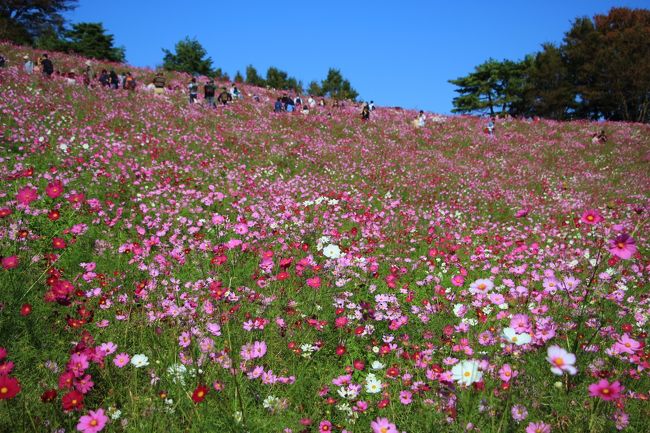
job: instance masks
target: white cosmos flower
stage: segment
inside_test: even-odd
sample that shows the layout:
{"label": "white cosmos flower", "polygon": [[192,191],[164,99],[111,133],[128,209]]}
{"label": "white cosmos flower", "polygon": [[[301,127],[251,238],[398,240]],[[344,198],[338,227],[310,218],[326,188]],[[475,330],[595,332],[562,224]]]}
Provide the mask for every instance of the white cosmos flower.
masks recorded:
{"label": "white cosmos flower", "polygon": [[365,389],[367,393],[374,394],[381,392],[382,388],[382,383],[378,380],[374,374],[370,373],[366,378],[366,380]]}
{"label": "white cosmos flower", "polygon": [[371,363],[371,368],[374,370],[380,370],[384,368],[386,366],[379,361],[376,360]]}
{"label": "white cosmos flower", "polygon": [[341,258],[343,256],[340,249],[337,245],[333,244],[329,244],[323,249],[323,253],[326,257],[330,258],[335,259]]}
{"label": "white cosmos flower", "polygon": [[138,368],[144,367],[149,365],[149,361],[147,356],[143,354],[135,354],[131,359],[131,364]]}
{"label": "white cosmos flower", "polygon": [[479,371],[479,365],[478,361],[472,360],[465,360],[455,365],[452,370],[453,379],[457,382],[461,384],[470,385],[475,382],[479,382],[482,378],[482,372]]}
{"label": "white cosmos flower", "polygon": [[508,327],[503,329],[503,335],[504,339],[510,343],[515,344],[519,346],[524,345],[530,343],[531,339],[532,339],[530,335],[526,333],[517,334],[513,328]]}

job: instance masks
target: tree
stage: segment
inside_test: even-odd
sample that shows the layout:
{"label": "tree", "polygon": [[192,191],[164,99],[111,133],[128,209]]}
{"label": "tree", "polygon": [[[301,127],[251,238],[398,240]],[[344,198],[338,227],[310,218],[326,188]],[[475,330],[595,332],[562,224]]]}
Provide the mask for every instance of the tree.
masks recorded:
{"label": "tree", "polygon": [[307,90],[308,94],[316,96],[324,96],[324,94],[318,82],[314,81],[311,81],[308,86]]}
{"label": "tree", "polygon": [[178,42],[175,46],[175,53],[170,52],[169,50],[163,49],[164,54],[163,63],[163,68],[172,71],[186,72],[192,74],[211,75],[212,71],[212,61],[210,57],[205,58],[207,52],[197,40],[188,37]]}
{"label": "tree", "polygon": [[[326,96],[326,95],[339,100],[344,99],[356,100],[358,93],[355,89],[353,89],[350,83],[347,79],[344,79],[339,69],[329,68],[326,79],[322,81],[319,87],[320,89],[319,96]],[[313,90],[318,90],[318,88],[314,86]]]}
{"label": "tree", "polygon": [[275,67],[269,67],[267,71],[266,78],[266,84],[271,87],[276,89],[287,90],[292,89],[300,93],[302,90],[302,83],[297,80],[296,78],[288,76],[287,72],[281,70]]}
{"label": "tree", "polygon": [[251,65],[246,66],[246,76],[245,83],[257,86],[262,87],[266,86],[266,82],[258,73],[256,69]]}
{"label": "tree", "polygon": [[650,118],[650,10],[642,9],[612,8],[607,15],[596,15],[593,19],[579,18],[573,24],[571,29],[565,34],[563,52],[566,58],[571,79],[577,90],[578,112],[584,117],[631,121],[648,122]]}
{"label": "tree", "polygon": [[244,78],[241,73],[240,71],[237,71],[234,78],[234,82],[237,83],[242,83],[244,82]]}
{"label": "tree", "polygon": [[48,30],[58,33],[62,31],[65,21],[61,13],[75,8],[77,0],[6,0],[0,3],[0,40],[7,39],[22,44],[32,44],[34,40]]}
{"label": "tree", "polygon": [[97,59],[121,62],[125,61],[125,51],[123,47],[118,48],[113,46],[113,35],[107,34],[101,23],[78,23],[73,25],[72,29],[64,32],[65,39],[62,43],[65,50],[75,52],[83,56]]}
{"label": "tree", "polygon": [[500,62],[491,59],[476,67],[475,71],[464,77],[448,81],[457,86],[455,91],[461,95],[453,99],[453,113],[469,113],[474,112],[483,113],[489,111],[490,115],[495,115],[495,108],[500,108],[501,113],[514,113],[521,110],[521,93],[524,89],[526,64],[522,62],[515,62],[507,60]]}
{"label": "tree", "polygon": [[574,87],[571,82],[567,65],[560,48],[550,43],[542,45],[542,51],[530,57],[529,66],[526,72],[526,84],[524,92],[521,114],[528,116],[537,116],[559,120],[565,120],[574,117],[576,93]]}

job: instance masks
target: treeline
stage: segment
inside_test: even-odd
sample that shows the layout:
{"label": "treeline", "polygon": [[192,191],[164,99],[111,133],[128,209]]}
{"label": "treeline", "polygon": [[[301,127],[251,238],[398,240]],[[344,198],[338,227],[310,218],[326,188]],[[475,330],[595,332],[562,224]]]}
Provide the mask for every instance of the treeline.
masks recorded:
{"label": "treeline", "polygon": [[585,17],[576,19],[559,46],[548,43],[542,45],[541,51],[527,56],[521,61],[502,60],[498,61],[491,59],[477,66],[474,71],[466,76],[448,81],[457,87],[458,97],[454,98],[452,113],[484,113],[531,117],[536,116],[560,120],[579,119],[601,119],[650,123],[650,10],[644,9],[612,8],[607,15],[597,15],[592,18]]}
{"label": "treeline", "polygon": [[[245,70],[245,76],[238,70],[232,80],[238,83],[245,83],[262,87],[268,87],[283,90],[292,90],[298,93],[307,92],[315,96],[326,96],[338,99],[348,99],[355,100],[359,94],[344,77],[338,69],[330,68],[325,79],[319,82],[311,81],[305,90],[303,82],[291,76],[287,72],[272,66],[267,69],[265,77],[262,77],[253,65],[248,65]],[[170,71],[176,71],[199,75],[212,76],[222,80],[231,80],[230,76],[219,68],[213,68],[212,59],[207,56],[207,52],[198,40],[187,37],[176,44],[173,52],[167,49],[163,49],[163,68]]]}

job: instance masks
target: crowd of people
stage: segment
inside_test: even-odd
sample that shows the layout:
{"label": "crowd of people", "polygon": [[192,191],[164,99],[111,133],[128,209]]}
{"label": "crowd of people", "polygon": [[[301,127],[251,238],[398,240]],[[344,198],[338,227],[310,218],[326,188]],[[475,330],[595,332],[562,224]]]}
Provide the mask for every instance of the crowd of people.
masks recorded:
{"label": "crowd of people", "polygon": [[[82,81],[85,86],[93,88],[98,87],[135,91],[138,85],[135,78],[130,71],[124,71],[118,74],[114,69],[101,69],[98,74],[90,60],[86,61],[83,69],[78,74],[72,71],[65,73],[55,70],[54,65],[48,54],[44,53],[34,61],[26,54],[23,58],[23,71],[29,74],[40,74],[47,79],[56,76],[64,77],[68,83],[73,84]],[[286,112],[299,112],[307,115],[317,107],[324,107],[328,106],[325,99],[321,98],[317,101],[311,94],[305,102],[300,95],[293,96],[286,93],[277,98],[273,106],[273,111],[277,113]],[[229,90],[225,85],[219,90],[213,79],[209,78],[203,84],[203,97],[205,105],[214,108],[218,105],[227,105],[238,99],[242,99],[243,95],[234,82]],[[156,95],[164,95],[167,88],[167,81],[163,73],[158,71],[151,82],[142,87]],[[200,84],[194,76],[186,87],[190,104],[199,103]],[[360,117],[363,121],[368,121],[375,108],[374,101],[362,102]],[[424,112],[420,111],[416,118],[412,121],[412,125],[417,128],[425,127],[426,117]],[[331,103],[331,107],[336,109],[345,107],[345,102],[334,99]],[[7,60],[0,54],[0,67],[5,66]],[[259,95],[253,94],[253,100],[260,102]]]}

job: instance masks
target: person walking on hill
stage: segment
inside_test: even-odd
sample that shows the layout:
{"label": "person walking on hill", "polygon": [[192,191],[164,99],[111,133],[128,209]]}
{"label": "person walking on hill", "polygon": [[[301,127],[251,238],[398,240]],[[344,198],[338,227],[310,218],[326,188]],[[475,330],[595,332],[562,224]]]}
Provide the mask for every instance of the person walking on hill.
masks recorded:
{"label": "person walking on hill", "polygon": [[426,117],[423,110],[420,110],[418,116],[414,119],[413,123],[415,127],[420,128],[425,127]]}
{"label": "person walking on hill", "polygon": [[99,81],[103,88],[104,87],[108,87],[110,84],[110,78],[107,70],[106,69],[102,69],[102,70],[99,77]]}
{"label": "person walking on hill", "polygon": [[118,89],[119,87],[119,78],[115,71],[113,70],[111,70],[109,74],[110,80],[110,87],[113,89]]}
{"label": "person walking on hill", "polygon": [[223,105],[227,105],[228,103],[232,101],[232,95],[227,91],[226,87],[223,87],[222,91],[219,95],[217,99],[218,102]]}
{"label": "person walking on hill", "polygon": [[204,98],[206,102],[209,106],[214,108],[215,106],[215,96],[216,88],[212,79],[210,79],[204,86]]}
{"label": "person walking on hill", "polygon": [[28,55],[26,55],[22,58],[26,61],[25,62],[23,66],[24,71],[28,74],[32,74],[34,71],[34,64],[30,59]]}
{"label": "person walking on hill", "polygon": [[136,87],[136,81],[135,79],[130,72],[127,72],[123,83],[123,88],[128,91],[134,91]]}
{"label": "person walking on hill", "polygon": [[274,105],[274,112],[278,113],[284,111],[283,108],[282,98],[278,97]]}
{"label": "person walking on hill", "polygon": [[44,53],[41,60],[41,65],[43,76],[46,78],[50,78],[54,72],[54,66],[52,62],[49,58],[47,53]]}
{"label": "person walking on hill", "polygon": [[158,72],[154,78],[152,82],[154,86],[154,94],[156,95],[160,95],[164,94],[164,92],[166,81],[164,77],[163,76],[162,72]]}
{"label": "person walking on hill", "polygon": [[89,60],[85,62],[85,68],[83,76],[84,85],[87,87],[90,87],[92,83],[95,78],[95,73],[92,67],[92,65],[90,61]]}
{"label": "person walking on hill", "polygon": [[488,133],[490,137],[493,137],[494,136],[495,124],[495,118],[492,116],[489,121],[486,128],[486,132]]}
{"label": "person walking on hill", "polygon": [[362,108],[361,118],[365,121],[369,120],[370,116],[370,111],[369,104],[366,102],[364,102]]}
{"label": "person walking on hill", "polygon": [[195,103],[198,98],[198,85],[196,82],[196,78],[193,77],[190,82],[188,86],[189,94],[189,103],[191,104]]}

